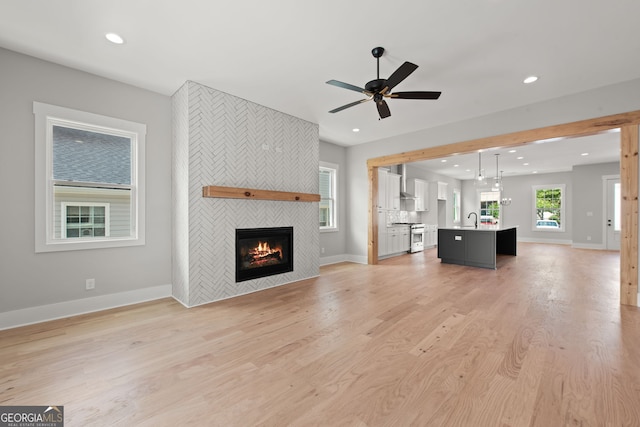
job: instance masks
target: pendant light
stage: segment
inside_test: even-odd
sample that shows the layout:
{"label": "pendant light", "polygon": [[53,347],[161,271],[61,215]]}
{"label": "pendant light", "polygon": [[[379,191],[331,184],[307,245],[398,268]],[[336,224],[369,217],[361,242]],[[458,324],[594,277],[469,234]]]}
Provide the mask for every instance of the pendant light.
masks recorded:
{"label": "pendant light", "polygon": [[498,159],[500,154],[495,154],[496,158],[496,172],[492,188],[492,192],[493,191],[499,192],[503,190],[502,185],[502,180],[499,174],[499,161]]}
{"label": "pendant light", "polygon": [[482,169],[481,162],[481,152],[478,153],[479,157],[479,165],[477,174],[475,180],[474,184],[478,187],[482,187],[486,186],[487,183],[484,169]]}
{"label": "pendant light", "polygon": [[[503,206],[508,206],[511,204],[512,200],[511,198],[506,197],[502,197],[500,201],[500,204]],[[503,171],[500,171],[501,192],[501,196],[503,192],[502,182],[503,184]]]}

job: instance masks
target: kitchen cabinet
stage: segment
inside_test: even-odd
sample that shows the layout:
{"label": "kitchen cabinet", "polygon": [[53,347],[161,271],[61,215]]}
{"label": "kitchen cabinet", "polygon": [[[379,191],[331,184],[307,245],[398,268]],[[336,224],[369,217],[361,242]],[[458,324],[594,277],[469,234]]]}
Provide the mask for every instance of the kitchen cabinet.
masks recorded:
{"label": "kitchen cabinet", "polygon": [[401,176],[390,172],[388,170],[379,168],[378,171],[378,209],[382,209],[398,211],[400,210],[400,182]]}
{"label": "kitchen cabinet", "polygon": [[378,256],[384,256],[388,254],[387,249],[387,210],[378,209]]}
{"label": "kitchen cabinet", "polygon": [[495,269],[497,268],[497,254],[516,256],[517,238],[517,231],[515,227],[500,228],[496,227],[478,228],[479,229],[470,228],[462,229],[458,228],[438,229],[438,256],[443,263],[447,263]]}
{"label": "kitchen cabinet", "polygon": [[412,210],[417,211],[429,211],[429,202],[428,198],[429,194],[429,186],[428,182],[420,179],[412,179],[407,181],[407,192],[414,195],[415,197],[413,208]]}
{"label": "kitchen cabinet", "polygon": [[387,209],[395,211],[400,211],[400,185],[401,177],[400,175],[388,172],[387,175],[387,186],[386,190],[387,204]]}
{"label": "kitchen cabinet", "polygon": [[378,204],[377,209],[387,209],[387,182],[388,170],[380,168],[378,170]]}
{"label": "kitchen cabinet", "polygon": [[437,223],[432,225],[425,225],[424,244],[424,248],[434,247],[437,245],[438,227]]}
{"label": "kitchen cabinet", "polygon": [[447,200],[448,183],[441,182],[437,182],[437,199],[440,200]]}
{"label": "kitchen cabinet", "polygon": [[408,252],[410,248],[410,230],[409,226],[396,226],[392,227],[388,227],[386,235],[387,235],[387,240],[386,244],[387,250],[387,254],[393,254],[405,252]]}

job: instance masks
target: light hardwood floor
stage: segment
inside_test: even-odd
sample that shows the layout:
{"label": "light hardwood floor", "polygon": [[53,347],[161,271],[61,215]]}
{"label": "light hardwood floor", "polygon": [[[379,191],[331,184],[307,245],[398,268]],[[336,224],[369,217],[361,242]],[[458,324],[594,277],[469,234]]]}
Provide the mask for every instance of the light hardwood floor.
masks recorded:
{"label": "light hardwood floor", "polygon": [[343,263],[321,268],[321,277],[187,310],[171,299],[163,300],[0,332],[0,405],[64,405],[66,426],[252,426],[256,425],[283,426],[640,426],[640,309],[619,304],[619,253],[576,249],[558,245],[519,244],[519,256],[500,258],[498,271],[441,264],[434,250],[385,260],[374,266]]}

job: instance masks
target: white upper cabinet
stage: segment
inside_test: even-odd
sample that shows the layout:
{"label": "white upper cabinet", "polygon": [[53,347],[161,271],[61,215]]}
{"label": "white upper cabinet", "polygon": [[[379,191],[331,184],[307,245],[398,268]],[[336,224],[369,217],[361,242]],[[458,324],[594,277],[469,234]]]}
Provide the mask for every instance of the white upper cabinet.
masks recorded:
{"label": "white upper cabinet", "polygon": [[399,211],[400,209],[400,186],[401,176],[397,174],[391,173],[387,173],[387,209]]}
{"label": "white upper cabinet", "polygon": [[428,186],[429,188],[428,182],[420,179],[411,179],[407,181],[407,192],[414,195],[415,201],[413,206],[415,211],[429,211],[428,191],[429,193]]}
{"label": "white upper cabinet", "polygon": [[437,182],[437,199],[440,200],[447,200],[447,196],[448,184],[443,182]]}
{"label": "white upper cabinet", "polygon": [[388,209],[387,194],[387,180],[388,170],[379,168],[378,171],[378,201],[377,208],[382,209]]}

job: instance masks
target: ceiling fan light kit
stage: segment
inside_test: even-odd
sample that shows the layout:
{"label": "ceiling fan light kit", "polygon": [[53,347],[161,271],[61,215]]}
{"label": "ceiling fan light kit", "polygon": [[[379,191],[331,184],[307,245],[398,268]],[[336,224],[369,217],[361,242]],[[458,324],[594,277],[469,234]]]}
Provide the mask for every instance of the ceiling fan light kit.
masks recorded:
{"label": "ceiling fan light kit", "polygon": [[405,79],[419,67],[411,62],[405,62],[387,79],[380,79],[380,65],[379,60],[385,51],[383,47],[374,47],[371,52],[377,63],[377,78],[366,83],[364,88],[335,80],[330,80],[325,83],[361,93],[367,96],[367,98],[347,104],[329,111],[331,113],[335,113],[371,100],[375,102],[380,120],[391,116],[390,110],[385,98],[435,100],[439,98],[441,92],[427,91],[393,92],[392,94],[391,90]]}

